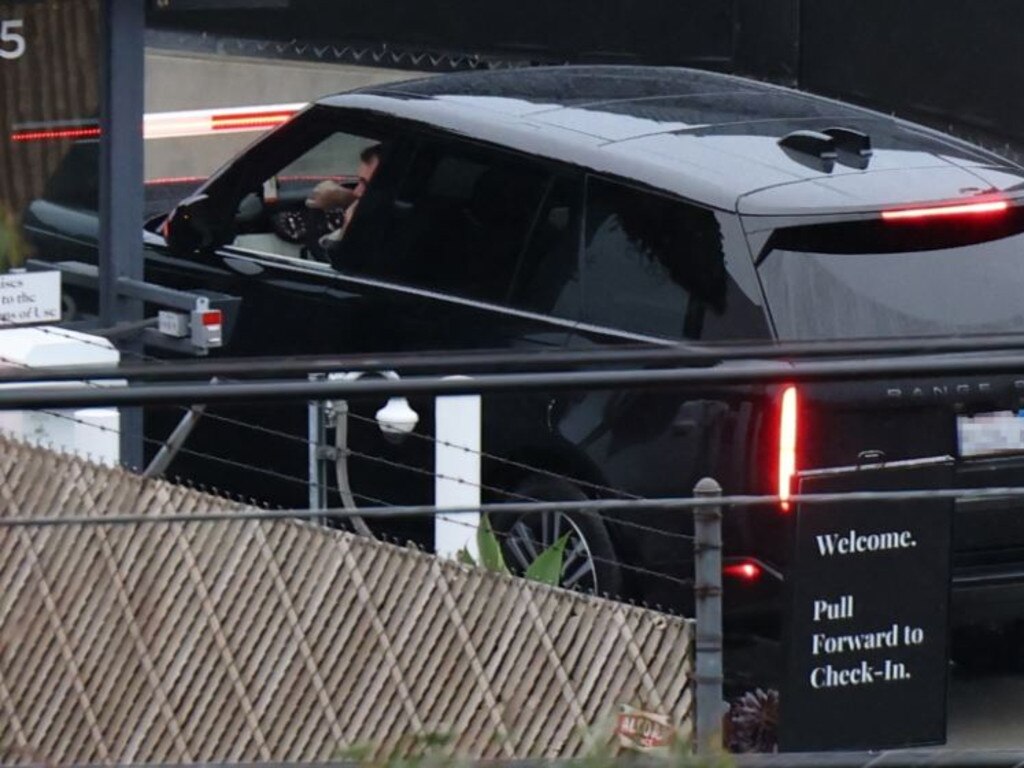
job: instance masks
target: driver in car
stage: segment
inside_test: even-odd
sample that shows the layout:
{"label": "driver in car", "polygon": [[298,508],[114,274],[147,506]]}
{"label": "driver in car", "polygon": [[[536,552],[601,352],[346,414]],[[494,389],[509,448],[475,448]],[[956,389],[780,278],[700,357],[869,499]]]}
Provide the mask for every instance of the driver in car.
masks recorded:
{"label": "driver in car", "polygon": [[380,144],[375,144],[363,149],[360,154],[360,160],[357,172],[357,182],[353,189],[347,188],[331,180],[325,180],[316,185],[306,200],[307,207],[317,210],[331,210],[344,209],[343,225],[320,238],[320,246],[327,250],[331,243],[340,241],[349,225],[368,184],[379,165],[382,148]]}

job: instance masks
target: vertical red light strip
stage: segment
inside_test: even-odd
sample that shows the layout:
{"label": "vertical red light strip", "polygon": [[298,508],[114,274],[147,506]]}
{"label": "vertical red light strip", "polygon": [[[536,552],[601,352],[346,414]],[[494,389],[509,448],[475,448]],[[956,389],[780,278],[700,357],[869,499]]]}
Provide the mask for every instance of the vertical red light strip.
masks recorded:
{"label": "vertical red light strip", "polygon": [[780,416],[778,471],[778,493],[781,509],[788,512],[790,508],[789,499],[791,495],[791,481],[796,472],[796,455],[798,420],[797,416],[798,406],[797,387],[788,385],[783,392]]}

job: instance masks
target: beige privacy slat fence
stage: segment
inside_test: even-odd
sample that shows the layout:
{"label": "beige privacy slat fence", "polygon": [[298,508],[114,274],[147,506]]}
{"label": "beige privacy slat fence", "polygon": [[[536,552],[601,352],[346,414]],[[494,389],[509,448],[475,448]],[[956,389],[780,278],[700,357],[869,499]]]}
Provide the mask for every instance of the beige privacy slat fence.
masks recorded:
{"label": "beige privacy slat fence", "polygon": [[[685,740],[692,736],[692,622],[469,568],[419,552],[296,521],[230,521],[213,523],[0,528],[0,759],[8,761],[91,762],[306,761],[336,758],[355,745],[399,749],[414,735],[449,733],[458,752],[473,757],[564,756],[580,754],[594,730],[606,726],[623,704],[666,715]],[[162,481],[155,481],[0,438],[0,512],[4,517],[243,510],[243,505]]]}

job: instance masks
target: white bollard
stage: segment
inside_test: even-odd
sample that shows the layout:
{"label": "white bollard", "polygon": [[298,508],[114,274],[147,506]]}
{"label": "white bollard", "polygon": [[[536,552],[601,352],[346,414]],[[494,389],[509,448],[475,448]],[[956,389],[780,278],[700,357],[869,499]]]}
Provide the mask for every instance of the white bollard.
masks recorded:
{"label": "white bollard", "polygon": [[[0,411],[0,431],[20,439],[89,457],[104,464],[117,465],[120,456],[119,435],[119,414],[116,409],[96,408],[88,409],[41,411]],[[50,327],[0,329],[0,367],[14,371],[26,368],[43,369],[50,367],[96,366],[116,366],[121,358],[118,350],[105,338],[66,329]],[[23,384],[13,383],[0,385],[4,387],[41,386],[76,387],[87,385],[117,386],[125,384],[123,380],[105,380],[101,382],[34,382]]]}
{"label": "white bollard", "polygon": [[[435,404],[436,446],[435,451],[435,505],[438,509],[449,508],[477,508],[481,502],[481,399],[479,395],[437,396]],[[435,551],[438,555],[452,557],[464,547],[479,562],[479,553],[476,541],[476,532],[480,522],[479,512],[465,513],[439,514],[435,516]],[[462,375],[445,378],[467,378]]]}

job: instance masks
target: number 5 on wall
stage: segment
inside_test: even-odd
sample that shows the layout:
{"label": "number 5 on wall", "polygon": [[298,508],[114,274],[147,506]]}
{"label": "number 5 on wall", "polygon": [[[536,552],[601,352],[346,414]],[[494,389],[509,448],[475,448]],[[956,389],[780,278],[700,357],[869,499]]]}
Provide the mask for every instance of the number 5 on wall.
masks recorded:
{"label": "number 5 on wall", "polygon": [[[0,22],[0,59],[16,59],[21,57],[24,53],[26,49],[26,43],[23,35],[15,31],[23,28],[23,20],[6,20]],[[8,46],[13,45],[13,50]]]}

